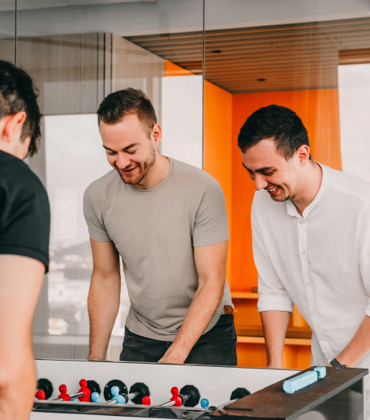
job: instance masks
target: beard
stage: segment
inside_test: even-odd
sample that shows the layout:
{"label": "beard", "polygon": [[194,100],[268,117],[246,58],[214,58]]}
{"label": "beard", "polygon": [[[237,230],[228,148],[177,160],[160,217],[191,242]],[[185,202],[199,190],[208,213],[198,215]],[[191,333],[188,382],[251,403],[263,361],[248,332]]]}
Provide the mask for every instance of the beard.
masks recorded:
{"label": "beard", "polygon": [[[126,184],[132,185],[134,186],[140,183],[147,175],[149,171],[155,163],[157,154],[156,149],[152,147],[149,154],[148,158],[144,162],[136,163],[136,164],[139,169],[138,173],[134,175],[127,174],[123,174],[116,165],[115,168],[119,174],[122,180]],[[136,167],[135,170],[136,172]]]}

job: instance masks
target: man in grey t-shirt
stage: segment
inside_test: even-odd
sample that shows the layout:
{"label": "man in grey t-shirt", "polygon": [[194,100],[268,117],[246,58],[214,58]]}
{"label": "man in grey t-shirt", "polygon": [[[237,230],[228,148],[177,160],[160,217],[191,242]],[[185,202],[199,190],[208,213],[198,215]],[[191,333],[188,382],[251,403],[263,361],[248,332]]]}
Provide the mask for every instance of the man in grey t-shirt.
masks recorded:
{"label": "man in grey t-shirt", "polygon": [[161,129],[157,122],[152,104],[141,91],[129,88],[109,95],[103,101],[98,110],[99,127],[108,161],[115,169],[91,184],[85,192],[84,211],[90,234],[94,267],[88,301],[90,324],[90,360],[104,360],[109,339],[119,307],[120,287],[119,254],[122,259],[131,306],[127,319],[121,360],[138,361],[157,361],[169,363],[236,364],[236,336],[233,320],[230,290],[225,280],[228,228],[224,196],[218,183],[208,174],[192,166],[161,155],[157,148],[161,139]]}

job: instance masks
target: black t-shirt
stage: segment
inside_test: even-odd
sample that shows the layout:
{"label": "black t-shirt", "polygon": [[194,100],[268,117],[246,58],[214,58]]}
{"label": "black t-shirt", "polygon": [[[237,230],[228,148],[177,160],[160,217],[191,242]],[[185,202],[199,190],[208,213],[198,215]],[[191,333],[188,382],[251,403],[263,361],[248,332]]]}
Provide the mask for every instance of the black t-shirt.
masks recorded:
{"label": "black t-shirt", "polygon": [[23,161],[7,153],[0,151],[0,254],[6,254],[26,256],[36,259],[42,262],[46,268],[45,272],[48,272],[49,258],[48,252],[49,244],[50,222],[50,209],[47,194],[41,182],[38,178]]}

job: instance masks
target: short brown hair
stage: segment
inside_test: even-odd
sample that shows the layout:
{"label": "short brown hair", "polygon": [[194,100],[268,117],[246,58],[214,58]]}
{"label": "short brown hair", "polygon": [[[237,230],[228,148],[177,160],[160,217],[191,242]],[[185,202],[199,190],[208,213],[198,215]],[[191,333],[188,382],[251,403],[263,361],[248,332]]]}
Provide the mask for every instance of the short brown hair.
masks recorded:
{"label": "short brown hair", "polygon": [[22,141],[30,137],[29,155],[31,156],[37,151],[41,134],[40,125],[42,116],[37,103],[37,98],[38,94],[29,75],[23,70],[14,66],[12,63],[0,59],[0,119],[9,115],[13,115],[23,111],[27,114],[22,129],[21,139]]}
{"label": "short brown hair", "polygon": [[153,127],[157,123],[157,119],[154,108],[151,102],[144,93],[140,90],[132,88],[129,88],[109,94],[106,98],[104,98],[99,107],[97,112],[99,125],[102,120],[106,124],[114,124],[120,122],[126,115],[137,115],[139,120],[147,129],[147,135],[149,138]]}

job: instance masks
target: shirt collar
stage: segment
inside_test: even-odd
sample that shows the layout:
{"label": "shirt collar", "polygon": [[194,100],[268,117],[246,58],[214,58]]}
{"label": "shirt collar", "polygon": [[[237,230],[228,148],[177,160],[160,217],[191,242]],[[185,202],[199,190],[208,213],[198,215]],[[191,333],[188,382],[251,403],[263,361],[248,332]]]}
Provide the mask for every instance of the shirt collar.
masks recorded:
{"label": "shirt collar", "polygon": [[314,199],[305,209],[302,216],[298,212],[296,207],[290,199],[286,201],[287,211],[290,216],[294,216],[300,218],[306,218],[312,210],[320,201],[324,194],[327,187],[328,181],[328,174],[326,166],[322,165],[318,162],[315,162],[320,166],[322,170],[322,179],[319,191]]}

